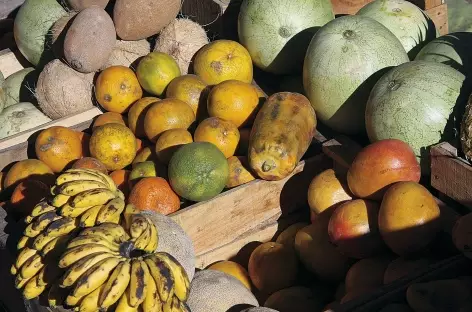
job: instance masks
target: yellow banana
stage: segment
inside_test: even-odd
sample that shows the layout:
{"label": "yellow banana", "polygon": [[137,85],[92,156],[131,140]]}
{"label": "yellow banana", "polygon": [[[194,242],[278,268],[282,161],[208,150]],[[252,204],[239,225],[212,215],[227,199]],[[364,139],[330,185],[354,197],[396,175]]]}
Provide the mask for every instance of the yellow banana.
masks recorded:
{"label": "yellow banana", "polygon": [[22,278],[20,274],[17,274],[15,278],[15,288],[20,289],[24,287],[25,285],[31,278],[25,278],[27,279]]}
{"label": "yellow banana", "polygon": [[63,217],[63,218],[53,222],[47,227],[46,234],[49,235],[56,237],[68,234],[74,230],[78,227],[79,220],[74,218]]}
{"label": "yellow banana", "polygon": [[37,297],[46,289],[46,285],[40,285],[38,282],[38,275],[36,275],[27,282],[23,290],[23,295],[25,299],[30,300]]}
{"label": "yellow banana", "polygon": [[48,299],[49,307],[52,308],[63,305],[64,302],[66,297],[69,290],[59,287],[59,284],[55,283],[53,283],[48,293]]}
{"label": "yellow banana", "polygon": [[23,279],[29,278],[34,276],[35,275],[41,270],[44,265],[44,263],[42,257],[38,254],[36,254],[30,258],[21,266],[20,270],[20,274]]}
{"label": "yellow banana", "polygon": [[52,258],[53,257],[60,255],[64,250],[67,245],[67,244],[70,239],[70,235],[66,235],[62,236],[56,237],[55,238],[45,245],[43,249],[39,253],[44,257]]}
{"label": "yellow banana", "polygon": [[145,298],[142,304],[142,308],[144,312],[163,312],[163,305],[159,296],[159,294],[157,288],[156,283],[152,277],[151,275],[148,280],[147,293],[146,291]]}
{"label": "yellow banana", "polygon": [[117,197],[120,198],[124,201],[126,200],[125,196],[123,192],[121,190],[117,189],[116,192]]}
{"label": "yellow banana", "polygon": [[133,204],[127,204],[123,213],[124,220],[125,226],[128,230],[130,228],[131,224],[131,219],[132,215],[137,214],[140,212]]}
{"label": "yellow banana", "polygon": [[24,219],[24,223],[26,224],[30,224],[36,217],[35,217],[31,215],[27,215]]}
{"label": "yellow banana", "polygon": [[131,235],[131,237],[136,239],[137,238],[146,230],[149,225],[148,221],[147,223],[147,218],[141,214],[135,214],[131,216],[131,222],[129,231]]}
{"label": "yellow banana", "polygon": [[81,297],[87,295],[93,291],[105,282],[108,278],[111,272],[119,263],[123,261],[121,258],[114,257],[110,257],[103,260],[99,262],[94,265],[88,270],[78,279],[74,288],[71,295],[75,297]]}
{"label": "yellow banana", "polygon": [[17,248],[18,250],[28,246],[31,246],[33,241],[33,239],[27,236],[22,236],[18,242],[17,244]]}
{"label": "yellow banana", "polygon": [[96,220],[99,212],[103,206],[104,205],[98,205],[89,209],[80,216],[80,226],[83,228],[92,227],[96,224]]}
{"label": "yellow banana", "polygon": [[99,304],[99,299],[105,287],[105,284],[102,284],[102,285],[92,292],[84,297],[81,301],[80,304],[78,311],[81,312],[95,312],[100,311]]}
{"label": "yellow banana", "polygon": [[120,255],[116,252],[112,252],[108,247],[102,245],[96,244],[89,244],[87,245],[83,245],[79,246],[66,250],[59,261],[59,266],[63,268],[68,267],[86,256],[94,253],[103,252],[109,253],[111,256],[116,255],[114,256]]}
{"label": "yellow banana", "polygon": [[143,251],[150,242],[151,238],[151,226],[149,223],[147,227],[145,230],[134,242],[135,248]]}
{"label": "yellow banana", "polygon": [[54,211],[56,208],[48,203],[47,201],[41,201],[33,208],[31,214],[29,214],[33,217],[36,217],[40,215],[50,211]]}
{"label": "yellow banana", "polygon": [[86,235],[96,233],[100,233],[107,234],[108,237],[113,238],[112,241],[119,243],[126,241],[127,241],[131,238],[129,236],[123,228],[122,226],[114,223],[104,223],[99,225],[92,228],[88,228],[83,230],[80,235]]}
{"label": "yellow banana", "polygon": [[68,182],[75,181],[81,181],[85,180],[101,182],[107,184],[106,180],[104,179],[100,176],[94,173],[89,173],[89,172],[79,168],[80,169],[70,169],[65,171],[65,172],[58,176],[56,180],[56,185],[61,185]]}
{"label": "yellow banana", "polygon": [[92,207],[88,207],[80,208],[74,207],[67,203],[60,208],[58,213],[63,216],[65,217],[69,217],[74,218],[78,217],[84,213]]}
{"label": "yellow banana", "polygon": [[124,293],[130,281],[130,271],[131,269],[130,260],[126,260],[117,265],[110,277],[107,281],[99,298],[98,305],[101,309],[106,309],[116,303],[119,299]]}
{"label": "yellow banana", "polygon": [[179,262],[171,255],[167,253],[163,252],[159,252],[153,255],[166,264],[167,267],[169,267],[172,273],[175,284],[174,289],[174,293],[177,298],[181,301],[185,302],[188,298],[190,286],[190,282],[187,274],[185,270]]}
{"label": "yellow banana", "polygon": [[84,296],[80,297],[75,297],[70,294],[66,297],[65,301],[66,305],[71,306],[77,306],[81,300]]}
{"label": "yellow banana", "polygon": [[39,271],[37,281],[38,285],[42,286],[46,286],[56,281],[59,276],[63,273],[63,270],[57,266],[57,263],[53,262],[47,264]]}
{"label": "yellow banana", "polygon": [[94,189],[87,190],[80,193],[73,198],[70,204],[72,207],[79,208],[90,207],[100,205],[104,205],[112,199],[116,198],[116,193],[112,191],[107,188],[96,188]]}
{"label": "yellow banana", "polygon": [[120,217],[125,207],[125,201],[118,197],[111,200],[105,205],[103,206],[98,215],[96,220],[97,224],[107,223],[105,222],[119,223]]}
{"label": "yellow banana", "polygon": [[182,308],[180,300],[175,296],[172,297],[172,298],[163,304],[163,312],[181,312],[186,310],[182,310]]}
{"label": "yellow banana", "polygon": [[95,189],[108,189],[108,186],[102,182],[90,180],[79,180],[77,181],[71,181],[55,187],[54,193],[66,195],[71,196],[75,196],[83,192]]}
{"label": "yellow banana", "polygon": [[174,288],[175,284],[171,270],[166,266],[164,262],[160,260],[156,257],[152,255],[144,258],[145,263],[147,264],[152,277],[153,277],[156,284],[158,290],[159,296],[164,303],[171,299],[174,294]]}
{"label": "yellow banana", "polygon": [[148,221],[150,229],[150,236],[148,244],[143,248],[143,250],[149,253],[151,253],[155,252],[158,246],[158,232],[157,228],[153,222],[149,219],[148,220]]}
{"label": "yellow banana", "polygon": [[31,223],[26,227],[24,231],[24,235],[33,238],[35,237],[45,230],[46,227],[50,224],[61,219],[62,217],[57,215],[55,211],[50,211],[39,216]]}
{"label": "yellow banana", "polygon": [[105,259],[112,257],[117,257],[106,252],[101,253],[94,253],[87,256],[77,261],[71,266],[68,269],[61,278],[60,285],[62,288],[71,286],[90,268],[97,263]]}
{"label": "yellow banana", "polygon": [[50,235],[46,232],[44,232],[35,237],[35,238],[33,242],[33,246],[32,247],[38,251],[43,249],[46,245],[57,237],[57,236]]}
{"label": "yellow banana", "polygon": [[15,266],[17,269],[22,267],[22,266],[24,263],[35,255],[37,254],[37,250],[29,248],[30,247],[26,247],[22,249],[21,249],[18,254],[16,258]]}
{"label": "yellow banana", "polygon": [[129,290],[127,289],[121,297],[115,310],[115,312],[137,312],[138,310],[138,306],[134,307],[130,305],[129,300]]}
{"label": "yellow banana", "polygon": [[69,200],[72,197],[67,195],[61,194],[56,194],[51,201],[52,206],[59,208],[66,204]]}
{"label": "yellow banana", "polygon": [[117,189],[116,185],[112,179],[108,175],[101,172],[97,170],[85,168],[82,168],[78,169],[70,169],[66,172],[80,172],[84,173],[84,172],[95,176],[101,178],[104,183],[108,185],[109,188],[113,191],[115,191]]}
{"label": "yellow banana", "polygon": [[139,306],[144,300],[147,293],[148,282],[150,278],[152,279],[147,265],[141,260],[137,259],[133,259],[131,266],[131,276],[129,288],[130,293],[129,294],[129,302],[131,306]]}
{"label": "yellow banana", "polygon": [[111,251],[115,251],[118,252],[119,250],[119,246],[117,243],[111,242],[107,239],[103,239],[103,238],[97,235],[89,235],[85,236],[79,236],[70,241],[70,242],[67,247],[69,249],[78,246],[90,244],[95,244],[102,245],[108,247]]}
{"label": "yellow banana", "polygon": [[16,264],[12,264],[10,268],[10,272],[12,275],[16,275],[18,272],[18,268],[14,265]]}

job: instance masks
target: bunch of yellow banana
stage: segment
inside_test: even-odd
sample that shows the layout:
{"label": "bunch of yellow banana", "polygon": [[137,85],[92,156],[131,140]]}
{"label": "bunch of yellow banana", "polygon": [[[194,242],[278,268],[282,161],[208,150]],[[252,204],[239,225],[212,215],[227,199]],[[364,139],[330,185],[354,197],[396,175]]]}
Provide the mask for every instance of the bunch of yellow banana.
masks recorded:
{"label": "bunch of yellow banana", "polygon": [[[129,233],[120,225],[112,223],[106,223],[93,227],[85,229],[68,243],[66,250],[62,255],[59,261],[59,268],[66,270],[59,282],[59,288],[67,289],[67,293],[62,298],[64,306],[76,307],[79,312],[106,310],[114,306],[116,312],[133,311],[153,312],[154,311],[173,312],[190,311],[185,303],[188,297],[190,284],[187,274],[178,261],[169,254],[160,252],[154,253],[157,242],[157,231],[154,224],[147,218],[140,214],[130,215],[129,221]],[[56,294],[61,291],[56,288],[49,298],[51,306],[61,302]],[[150,239],[138,247],[145,232],[149,232]]]}
{"label": "bunch of yellow banana", "polygon": [[80,168],[82,169],[70,169],[61,174],[56,180],[55,185],[50,189],[53,196],[50,202],[51,205],[57,208],[59,215],[71,218],[78,218],[81,227],[89,227],[107,222],[118,223],[122,220],[120,218],[125,208],[125,199],[123,194],[116,186],[113,180],[107,175],[97,170]]}

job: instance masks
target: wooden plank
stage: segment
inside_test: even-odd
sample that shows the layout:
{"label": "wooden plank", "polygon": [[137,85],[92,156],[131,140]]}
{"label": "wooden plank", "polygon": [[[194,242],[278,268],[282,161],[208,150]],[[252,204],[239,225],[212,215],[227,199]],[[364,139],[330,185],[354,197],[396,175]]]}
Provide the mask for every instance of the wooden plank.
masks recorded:
{"label": "wooden plank", "polygon": [[439,31],[440,35],[444,35],[448,33],[448,18],[447,3],[446,5],[445,3],[430,9],[426,10],[426,12],[428,15],[433,21],[435,25],[437,30]]}
{"label": "wooden plank", "polygon": [[24,68],[24,66],[20,63],[19,59],[15,53],[8,49],[0,51],[0,70],[1,71],[5,78],[14,73]]}
{"label": "wooden plank", "polygon": [[[353,15],[357,13],[362,7],[374,0],[331,0],[333,7],[334,13],[337,15],[342,15],[346,14]],[[408,0],[413,3],[422,9],[427,10],[440,6],[445,3],[444,0]]]}
{"label": "wooden plank", "polygon": [[430,152],[431,156],[431,186],[447,196],[472,210],[472,190],[469,185],[472,185],[472,168],[468,162],[458,156],[457,149],[448,143],[444,142],[432,147]]}

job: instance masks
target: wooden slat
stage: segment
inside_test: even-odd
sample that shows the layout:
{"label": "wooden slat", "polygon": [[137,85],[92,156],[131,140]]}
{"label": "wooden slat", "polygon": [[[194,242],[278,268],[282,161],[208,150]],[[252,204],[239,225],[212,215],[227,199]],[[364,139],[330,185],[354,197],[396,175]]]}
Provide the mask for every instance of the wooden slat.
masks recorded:
{"label": "wooden slat", "polygon": [[11,50],[7,49],[5,50],[0,51],[0,71],[4,76],[5,78],[14,73],[24,68],[22,64],[20,62],[17,57]]}
{"label": "wooden slat", "polygon": [[[334,13],[337,15],[341,15],[347,14],[351,15],[355,14],[364,6],[374,0],[331,0],[333,7]],[[444,4],[444,0],[408,0],[413,3],[422,9],[427,10],[440,6]]]}
{"label": "wooden slat", "polygon": [[431,9],[425,10],[428,15],[433,21],[435,25],[437,30],[439,31],[440,35],[444,35],[448,33],[448,17],[447,4],[442,4]]}
{"label": "wooden slat", "polygon": [[465,206],[472,209],[472,188],[470,187],[472,184],[472,168],[468,162],[458,156],[457,149],[448,143],[441,143],[432,147],[430,152],[431,156],[431,186],[452,199]]}

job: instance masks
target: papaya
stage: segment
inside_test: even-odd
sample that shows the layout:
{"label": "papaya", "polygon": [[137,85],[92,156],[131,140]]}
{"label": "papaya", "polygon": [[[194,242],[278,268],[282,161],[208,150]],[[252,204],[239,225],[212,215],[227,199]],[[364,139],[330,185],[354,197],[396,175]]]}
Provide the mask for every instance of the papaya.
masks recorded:
{"label": "papaya", "polygon": [[315,112],[308,99],[300,93],[280,92],[274,94],[267,99],[256,116],[250,136],[249,143],[249,152],[248,156],[250,167],[260,178],[271,181],[283,179],[292,173],[298,163],[307,150],[311,142],[316,130],[317,121]]}

